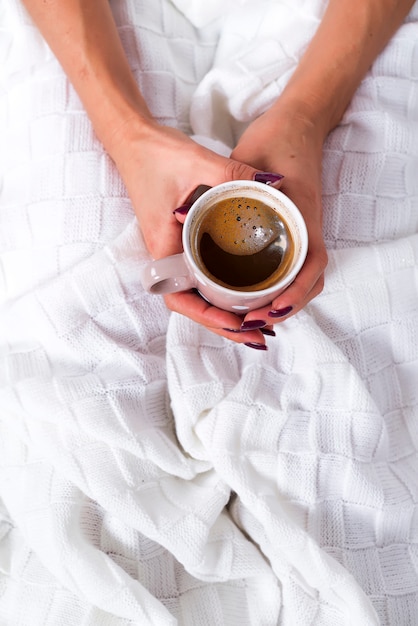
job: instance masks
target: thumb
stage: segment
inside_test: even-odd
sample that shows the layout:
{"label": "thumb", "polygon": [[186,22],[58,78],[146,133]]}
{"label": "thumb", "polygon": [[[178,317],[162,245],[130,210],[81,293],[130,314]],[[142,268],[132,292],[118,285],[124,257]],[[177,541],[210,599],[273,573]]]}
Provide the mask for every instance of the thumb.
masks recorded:
{"label": "thumb", "polygon": [[[259,171],[248,165],[240,162],[229,159],[226,168],[225,182],[236,180],[253,180],[276,188],[280,188],[284,177],[282,174],[271,172]],[[200,195],[211,187],[207,185],[199,185],[189,196],[183,205],[179,207],[173,212],[176,218],[180,223],[184,223],[188,211]]]}
{"label": "thumb", "polygon": [[252,180],[279,188],[284,177],[282,174],[278,173],[261,171],[257,170],[251,166],[236,160],[230,159],[229,158],[225,173],[226,175],[225,180]]}

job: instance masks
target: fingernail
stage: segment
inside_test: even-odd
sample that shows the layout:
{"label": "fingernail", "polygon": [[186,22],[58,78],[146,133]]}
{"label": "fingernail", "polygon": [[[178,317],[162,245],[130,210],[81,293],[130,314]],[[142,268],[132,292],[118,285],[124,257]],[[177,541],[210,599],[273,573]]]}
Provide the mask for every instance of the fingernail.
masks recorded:
{"label": "fingernail", "polygon": [[229,332],[238,333],[242,332],[241,329],[237,329],[223,328],[222,330]]}
{"label": "fingernail", "polygon": [[271,329],[265,328],[260,329],[260,330],[262,334],[275,337],[276,335],[275,331]]}
{"label": "fingernail", "polygon": [[205,184],[200,184],[190,195],[187,199],[191,206],[200,196],[208,190],[212,188],[211,187]]}
{"label": "fingernail", "polygon": [[240,330],[243,332],[247,331],[252,330],[260,329],[266,326],[266,322],[263,320],[252,320],[250,321],[246,321],[242,323]]}
{"label": "fingernail", "polygon": [[190,209],[192,205],[191,203],[187,203],[183,205],[182,205],[173,211],[173,214],[178,214],[183,215],[187,214]]}
{"label": "fingernail", "polygon": [[285,177],[281,174],[269,172],[259,172],[254,175],[254,180],[257,182],[266,183],[264,184],[270,185],[279,181]]}
{"label": "fingernail", "polygon": [[264,344],[253,342],[249,342],[244,344],[246,346],[253,349],[267,351],[268,349],[268,347]]}
{"label": "fingernail", "polygon": [[293,307],[291,306],[287,306],[282,309],[278,309],[269,311],[268,315],[275,318],[279,317],[283,317],[290,313],[293,309]]}

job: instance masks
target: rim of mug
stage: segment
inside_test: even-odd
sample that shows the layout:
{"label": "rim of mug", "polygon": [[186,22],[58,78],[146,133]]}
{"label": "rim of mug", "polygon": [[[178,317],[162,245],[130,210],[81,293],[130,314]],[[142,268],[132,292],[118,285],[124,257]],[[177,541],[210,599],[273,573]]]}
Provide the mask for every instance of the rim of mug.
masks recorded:
{"label": "rim of mug", "polygon": [[[184,223],[182,237],[183,251],[189,264],[202,284],[210,284],[226,295],[237,296],[243,296],[243,294],[253,295],[259,297],[273,293],[285,286],[289,285],[294,280],[301,269],[306,259],[308,247],[308,234],[304,219],[299,209],[291,199],[278,189],[257,181],[245,180],[234,180],[225,182],[210,188],[197,198],[189,210]],[[263,196],[273,196],[288,208],[296,223],[300,241],[300,253],[290,272],[275,284],[263,289],[247,291],[230,288],[217,282],[203,272],[194,260],[188,234],[192,224],[194,214],[207,202],[208,197],[213,198],[207,207],[208,211],[223,193],[236,189],[240,191],[244,188],[257,193],[261,192]]]}

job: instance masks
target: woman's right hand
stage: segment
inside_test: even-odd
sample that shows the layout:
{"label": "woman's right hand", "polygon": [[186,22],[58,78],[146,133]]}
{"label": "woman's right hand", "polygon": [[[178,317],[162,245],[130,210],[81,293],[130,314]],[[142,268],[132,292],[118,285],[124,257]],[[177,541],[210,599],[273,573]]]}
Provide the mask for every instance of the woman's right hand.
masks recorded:
{"label": "woman's right hand", "polygon": [[[125,183],[151,255],[157,258],[181,251],[181,223],[173,213],[200,184],[212,186],[233,179],[251,179],[256,170],[249,166],[222,157],[198,145],[178,130],[159,126],[155,121],[140,91],[125,54],[108,0],[23,0],[24,4],[65,71],[81,99],[98,137],[114,161]],[[254,342],[264,346],[264,336],[258,329],[239,333],[221,330],[225,328],[238,330],[242,322],[239,317],[212,306],[192,291],[166,296],[166,303],[169,308],[185,315],[209,328],[215,332],[238,342]]]}
{"label": "woman's right hand", "polygon": [[[214,152],[198,144],[179,130],[160,126],[151,119],[145,122],[143,118],[129,120],[107,140],[107,147],[125,183],[141,228],[146,245],[153,258],[159,258],[182,252],[181,232],[185,216],[174,214],[175,209],[181,206],[199,185],[213,186],[230,180],[243,179],[252,180],[259,170],[240,162],[220,156]],[[203,325],[216,333],[240,343],[251,343],[260,344],[260,350],[265,344],[264,334],[258,329],[242,332],[230,332],[240,330],[242,318],[237,315],[217,308],[209,304],[194,291],[166,295],[165,300],[168,308],[184,315]]]}

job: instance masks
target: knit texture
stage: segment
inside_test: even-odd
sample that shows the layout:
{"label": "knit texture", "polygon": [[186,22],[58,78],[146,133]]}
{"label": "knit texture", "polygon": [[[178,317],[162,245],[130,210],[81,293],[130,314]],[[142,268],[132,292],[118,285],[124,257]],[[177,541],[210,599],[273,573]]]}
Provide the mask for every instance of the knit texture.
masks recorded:
{"label": "knit texture", "polygon": [[[94,134],[79,99],[18,0],[0,2],[0,562],[0,624],[8,626],[418,626],[418,42],[418,5],[366,75],[339,127],[328,137],[324,154],[324,233],[330,257],[324,292],[303,311],[276,328],[277,337],[268,339],[269,351],[263,354],[222,339],[183,317],[168,312],[161,297],[143,293],[138,270],[149,260],[127,193],[114,166]],[[113,0],[111,4],[132,69],[156,118],[228,153],[246,124],[278,98],[321,18],[325,4],[318,0],[232,0],[197,10],[201,0]]]}

